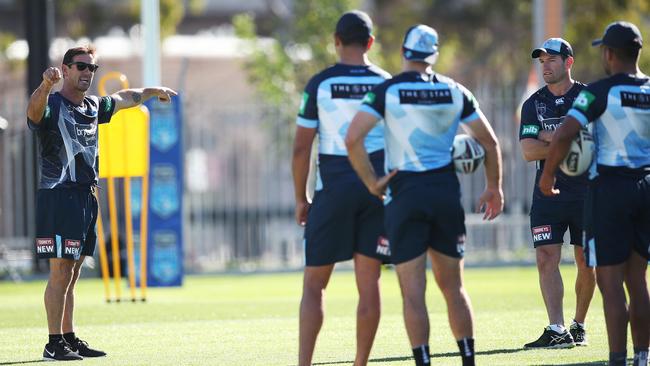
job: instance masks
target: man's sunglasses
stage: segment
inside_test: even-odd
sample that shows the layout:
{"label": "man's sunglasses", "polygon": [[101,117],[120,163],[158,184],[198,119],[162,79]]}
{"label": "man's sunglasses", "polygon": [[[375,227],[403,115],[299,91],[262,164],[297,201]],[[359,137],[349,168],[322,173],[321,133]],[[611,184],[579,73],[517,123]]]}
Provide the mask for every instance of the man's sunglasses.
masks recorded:
{"label": "man's sunglasses", "polygon": [[67,64],[68,67],[71,67],[72,65],[76,65],[78,71],[83,71],[87,68],[92,72],[94,73],[99,67],[99,65],[95,64],[91,64],[83,62],[72,62]]}

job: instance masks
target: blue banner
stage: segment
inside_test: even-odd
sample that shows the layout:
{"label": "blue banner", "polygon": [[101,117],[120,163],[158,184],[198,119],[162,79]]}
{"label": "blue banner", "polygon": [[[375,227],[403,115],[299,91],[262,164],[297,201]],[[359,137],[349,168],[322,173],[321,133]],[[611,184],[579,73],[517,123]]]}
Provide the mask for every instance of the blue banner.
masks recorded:
{"label": "blue banner", "polygon": [[172,103],[161,103],[153,99],[148,101],[146,105],[150,113],[150,149],[148,243],[147,268],[148,286],[182,286],[183,270],[183,243],[182,222],[183,166],[182,133],[182,114],[180,97],[172,97]]}

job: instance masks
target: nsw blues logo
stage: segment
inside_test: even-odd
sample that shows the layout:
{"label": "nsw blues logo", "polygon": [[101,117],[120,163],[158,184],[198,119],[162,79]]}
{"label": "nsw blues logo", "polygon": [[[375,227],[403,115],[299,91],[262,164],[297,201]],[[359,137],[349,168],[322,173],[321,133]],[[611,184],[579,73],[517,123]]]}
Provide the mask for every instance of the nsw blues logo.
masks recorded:
{"label": "nsw blues logo", "polygon": [[173,165],[165,164],[160,164],[152,167],[151,207],[152,210],[155,214],[164,219],[174,215],[180,209],[180,195],[177,177],[177,173],[176,169]]}
{"label": "nsw blues logo", "polygon": [[546,109],[547,111],[546,105],[545,103],[537,102],[536,100],[535,104],[537,116],[539,121],[541,121],[545,119]]}
{"label": "nsw blues logo", "polygon": [[182,272],[181,255],[177,234],[173,231],[166,230],[162,230],[153,233],[153,249],[151,263],[151,270],[152,276],[162,284],[170,284],[177,281]]}
{"label": "nsw blues logo", "polygon": [[179,127],[176,120],[173,106],[156,103],[152,111],[151,136],[151,144],[157,149],[162,152],[166,152],[179,142]]}

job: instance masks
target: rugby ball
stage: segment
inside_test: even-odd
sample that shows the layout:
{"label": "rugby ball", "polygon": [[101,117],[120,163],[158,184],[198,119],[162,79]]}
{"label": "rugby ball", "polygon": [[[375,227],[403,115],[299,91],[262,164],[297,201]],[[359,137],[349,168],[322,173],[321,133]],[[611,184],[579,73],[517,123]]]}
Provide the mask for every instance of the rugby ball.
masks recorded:
{"label": "rugby ball", "polygon": [[584,174],[589,168],[592,162],[595,152],[595,146],[592,135],[585,129],[581,129],[579,134],[572,142],[569,151],[560,164],[560,170],[568,176],[578,176]]}
{"label": "rugby ball", "polygon": [[482,163],[485,157],[485,151],[478,141],[470,136],[465,134],[460,134],[455,136],[453,143],[452,156],[456,172],[466,174],[473,173]]}

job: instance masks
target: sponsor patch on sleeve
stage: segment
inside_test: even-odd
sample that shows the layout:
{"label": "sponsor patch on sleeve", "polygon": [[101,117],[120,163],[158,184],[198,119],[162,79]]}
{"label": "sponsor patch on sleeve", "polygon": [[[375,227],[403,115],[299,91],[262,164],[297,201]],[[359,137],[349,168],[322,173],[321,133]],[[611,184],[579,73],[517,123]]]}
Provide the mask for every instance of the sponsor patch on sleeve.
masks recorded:
{"label": "sponsor patch on sleeve", "polygon": [[573,107],[577,108],[583,111],[584,112],[586,112],[595,99],[595,95],[590,92],[586,90],[582,90],[575,100],[573,104]]}
{"label": "sponsor patch on sleeve", "polygon": [[103,105],[103,112],[106,113],[110,112],[113,104],[113,99],[109,96],[105,96],[107,97],[102,97]]}
{"label": "sponsor patch on sleeve", "polygon": [[523,125],[522,130],[522,136],[530,136],[537,137],[539,134],[539,126],[535,125]]}
{"label": "sponsor patch on sleeve", "polygon": [[304,92],[302,96],[301,105],[300,103],[299,112],[300,115],[304,115],[304,114],[307,104],[309,98],[309,94],[306,92]]}
{"label": "sponsor patch on sleeve", "polygon": [[54,239],[52,238],[36,238],[36,252],[39,254],[47,254],[54,253],[55,251]]}
{"label": "sponsor patch on sleeve", "polygon": [[362,101],[362,103],[369,104],[373,104],[376,98],[376,97],[375,93],[371,92],[368,92],[364,97]]}
{"label": "sponsor patch on sleeve", "polygon": [[533,241],[535,242],[549,240],[552,238],[552,230],[551,225],[544,225],[542,226],[532,227]]}

